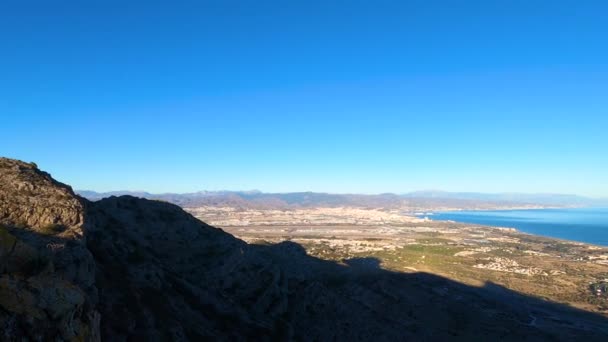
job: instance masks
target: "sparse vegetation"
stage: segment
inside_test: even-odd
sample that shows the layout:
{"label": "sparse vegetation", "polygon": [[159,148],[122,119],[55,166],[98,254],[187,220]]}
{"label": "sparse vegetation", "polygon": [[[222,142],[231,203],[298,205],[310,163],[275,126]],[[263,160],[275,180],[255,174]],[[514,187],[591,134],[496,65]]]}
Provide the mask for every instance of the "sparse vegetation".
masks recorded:
{"label": "sparse vegetation", "polygon": [[585,246],[503,230],[480,227],[463,226],[459,224],[419,223],[414,227],[384,226],[323,226],[315,227],[294,225],[281,227],[259,226],[227,228],[229,231],[250,241],[265,240],[271,243],[289,239],[304,246],[310,255],[340,263],[344,260],[361,257],[374,257],[381,261],[381,267],[399,272],[417,272],[422,271],[437,274],[461,282],[477,286],[490,282],[530,295],[598,312],[603,312],[604,300],[592,293],[586,280],[591,277],[597,279],[607,279],[608,275],[602,271],[603,254],[608,254],[608,249],[599,248],[589,249]]}
{"label": "sparse vegetation", "polygon": [[53,235],[58,234],[63,232],[68,228],[64,225],[60,224],[47,224],[42,227],[37,231],[41,233],[41,234],[48,235]]}

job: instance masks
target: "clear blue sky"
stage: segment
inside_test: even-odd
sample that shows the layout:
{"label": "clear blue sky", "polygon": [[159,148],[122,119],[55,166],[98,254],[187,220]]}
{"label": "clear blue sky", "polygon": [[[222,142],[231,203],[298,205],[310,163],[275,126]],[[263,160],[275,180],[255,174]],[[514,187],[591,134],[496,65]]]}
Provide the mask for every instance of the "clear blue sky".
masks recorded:
{"label": "clear blue sky", "polygon": [[152,1],[5,1],[0,3],[0,155],[37,162],[39,166],[78,189],[172,191],[260,189],[264,191],[401,192],[424,189],[496,192],[508,191],[573,193],[608,197],[608,3],[604,1],[230,1],[162,2]]}

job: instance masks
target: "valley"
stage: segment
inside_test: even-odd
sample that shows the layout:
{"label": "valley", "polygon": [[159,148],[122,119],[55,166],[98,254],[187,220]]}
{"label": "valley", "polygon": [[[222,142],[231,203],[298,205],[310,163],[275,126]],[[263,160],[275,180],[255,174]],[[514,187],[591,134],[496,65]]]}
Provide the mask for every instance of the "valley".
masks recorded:
{"label": "valley", "polygon": [[497,284],[524,294],[569,305],[608,316],[608,294],[601,286],[608,282],[608,248],[569,241],[559,240],[522,233],[512,228],[497,228],[443,221],[437,221],[400,214],[395,210],[348,208],[323,208],[288,210],[240,210],[236,208],[200,208],[186,208],[193,215],[253,244],[275,244],[284,241],[291,241],[303,246],[309,255],[342,263],[355,258],[374,258],[380,261],[379,267],[388,270],[407,273],[426,272],[445,277],[471,286],[482,286],[487,283]]}

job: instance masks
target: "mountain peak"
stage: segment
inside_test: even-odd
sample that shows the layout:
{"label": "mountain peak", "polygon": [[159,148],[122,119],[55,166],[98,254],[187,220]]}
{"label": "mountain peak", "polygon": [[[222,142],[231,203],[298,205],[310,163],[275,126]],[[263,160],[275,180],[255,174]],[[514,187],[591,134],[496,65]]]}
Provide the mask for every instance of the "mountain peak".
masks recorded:
{"label": "mountain peak", "polygon": [[75,194],[71,187],[53,179],[49,173],[39,170],[36,164],[5,158],[0,158],[0,210],[0,223],[5,225],[18,226],[26,226],[36,231],[43,232],[47,230],[53,230],[58,233],[83,236],[81,227],[84,222],[84,208],[87,201]]}

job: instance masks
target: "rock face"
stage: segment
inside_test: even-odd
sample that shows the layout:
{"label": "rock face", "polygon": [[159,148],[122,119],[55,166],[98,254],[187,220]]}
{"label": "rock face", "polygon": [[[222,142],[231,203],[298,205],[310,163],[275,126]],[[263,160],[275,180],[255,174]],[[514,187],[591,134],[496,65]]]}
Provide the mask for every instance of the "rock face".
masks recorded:
{"label": "rock face", "polygon": [[74,194],[71,188],[52,179],[49,174],[39,171],[35,165],[4,158],[0,159],[0,340],[99,340],[99,315],[95,308],[97,301],[97,290],[95,286],[95,261],[86,246],[84,235],[86,202]]}
{"label": "rock face", "polygon": [[[264,289],[267,284],[257,276],[264,266],[254,268],[249,258],[253,257],[246,244],[219,230],[206,225],[183,212],[179,207],[160,202],[139,199],[127,196],[103,200],[92,205],[91,212],[95,219],[95,228],[88,233],[88,246],[96,258],[98,267],[97,278],[100,289],[100,310],[103,316],[102,335],[113,340],[126,340],[130,337],[149,341],[172,340],[197,340],[220,336],[235,338],[243,334],[269,334],[269,329],[253,319],[249,312],[235,303],[242,303],[246,294],[255,299],[254,291]],[[222,290],[231,287],[235,290],[232,296],[224,294]],[[237,269],[245,263],[245,270]]]}
{"label": "rock face", "polygon": [[288,242],[272,245],[250,245],[196,219],[173,204],[124,196],[90,202],[75,195],[69,187],[54,180],[34,165],[0,158],[0,341],[112,341],[289,340],[478,340],[606,340],[608,325],[605,318],[520,295],[496,286],[473,288],[428,274],[402,274],[381,270],[378,260],[369,258],[348,260],[341,264],[309,257],[301,246]]}

